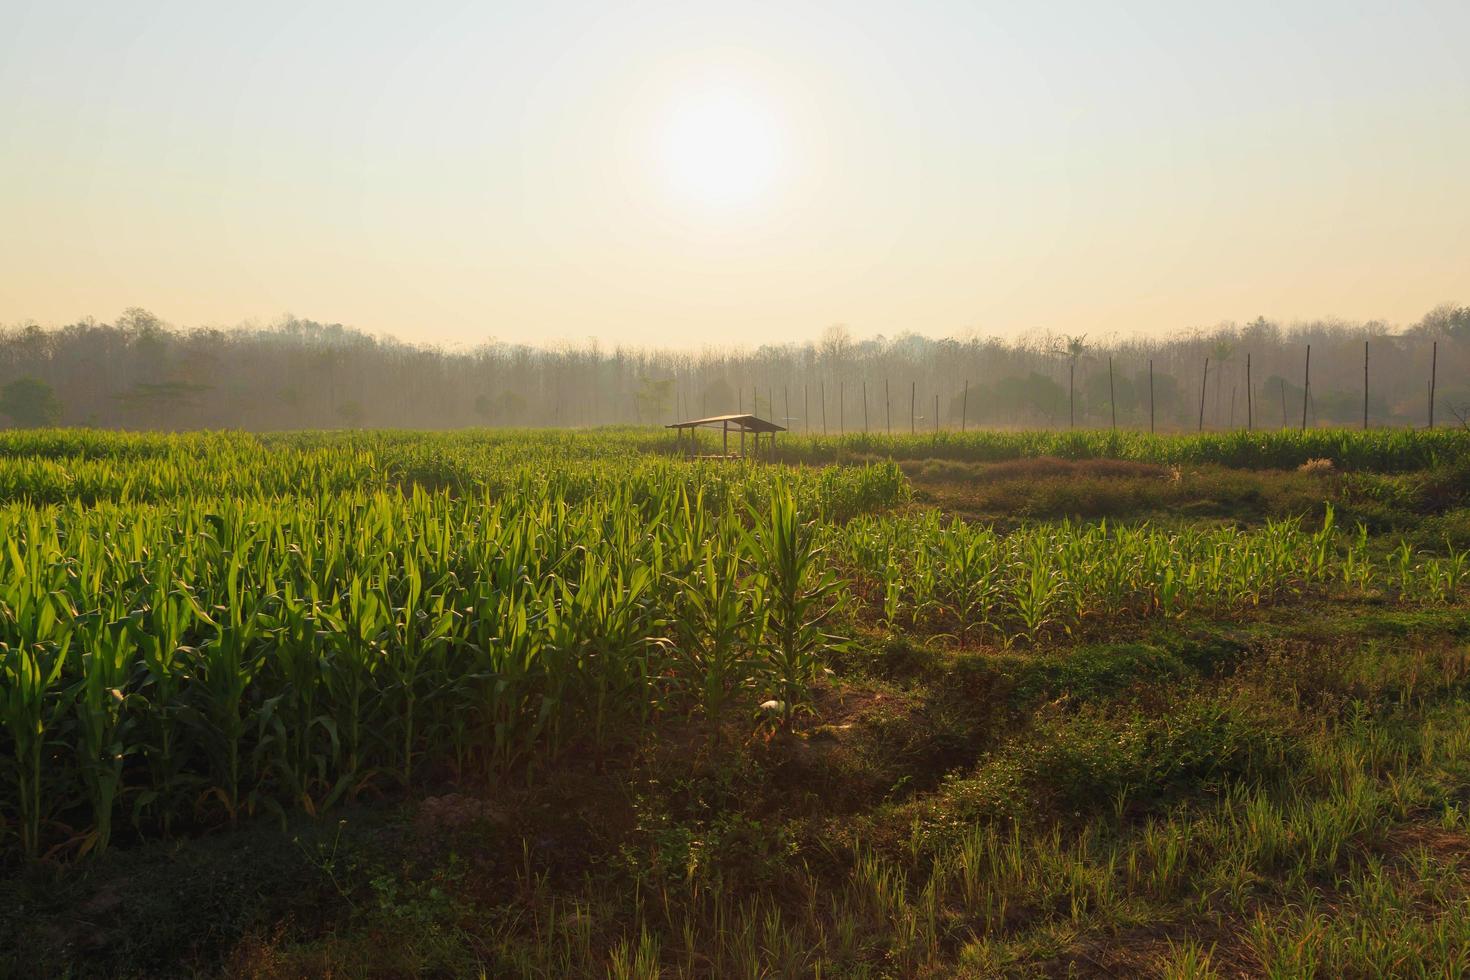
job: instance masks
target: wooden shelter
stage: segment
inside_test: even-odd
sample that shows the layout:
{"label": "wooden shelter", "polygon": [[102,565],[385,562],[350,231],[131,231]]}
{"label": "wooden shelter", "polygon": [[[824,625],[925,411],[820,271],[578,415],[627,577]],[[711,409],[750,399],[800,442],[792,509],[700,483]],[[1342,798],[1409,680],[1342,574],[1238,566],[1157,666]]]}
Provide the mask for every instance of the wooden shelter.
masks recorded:
{"label": "wooden shelter", "polygon": [[[689,432],[688,447],[685,454],[692,458],[696,458],[698,446],[695,430],[702,428],[714,428],[722,431],[722,454],[713,458],[744,458],[746,433],[750,433],[754,439],[752,458],[760,458],[762,433],[768,436],[768,454],[774,450],[776,432],[787,431],[786,427],[750,414],[731,414],[672,423],[666,426],[676,431],[676,444],[682,445],[685,431]],[[729,437],[732,430],[738,432],[740,439],[739,453],[733,456],[730,452]]]}

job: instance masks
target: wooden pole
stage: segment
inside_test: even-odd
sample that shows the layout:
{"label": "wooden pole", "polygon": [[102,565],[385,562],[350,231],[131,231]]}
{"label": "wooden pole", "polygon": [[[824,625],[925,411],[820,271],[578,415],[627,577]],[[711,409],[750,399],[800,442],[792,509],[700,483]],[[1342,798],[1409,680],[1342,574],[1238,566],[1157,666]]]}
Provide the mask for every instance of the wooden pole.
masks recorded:
{"label": "wooden pole", "polygon": [[1149,359],[1149,407],[1150,429],[1152,435],[1155,431],[1155,413],[1154,390],[1153,365],[1153,360]]}
{"label": "wooden pole", "polygon": [[1282,415],[1283,420],[1282,427],[1284,429],[1288,428],[1287,409],[1284,383],[1284,378],[1280,378],[1280,388]]}
{"label": "wooden pole", "polygon": [[862,402],[863,406],[864,434],[869,433],[868,406],[866,392],[866,381],[862,381]]}
{"label": "wooden pole", "polygon": [[1365,431],[1368,427],[1369,401],[1369,342],[1365,339],[1364,346],[1364,389],[1363,412],[1363,428]]}
{"label": "wooden pole", "polygon": [[839,435],[845,434],[845,381],[839,381]]}
{"label": "wooden pole", "polygon": [[1310,390],[1310,343],[1306,348],[1306,356],[1304,374],[1304,388],[1301,429],[1305,430],[1307,426],[1307,418]]}
{"label": "wooden pole", "polygon": [[790,415],[789,385],[783,385],[783,398],[785,405],[785,417],[783,420],[789,428],[789,424],[791,420]]}
{"label": "wooden pole", "polygon": [[1204,364],[1204,372],[1202,379],[1200,402],[1198,430],[1202,432],[1204,413],[1208,371],[1209,358],[1206,356]]}
{"label": "wooden pole", "polygon": [[1112,422],[1112,428],[1116,431],[1116,407],[1114,383],[1113,362],[1110,354],[1108,361],[1111,412]]}
{"label": "wooden pole", "polygon": [[1251,378],[1251,356],[1248,352],[1246,363],[1247,413],[1247,428],[1249,432],[1253,429],[1253,392]]}
{"label": "wooden pole", "polygon": [[962,409],[961,432],[964,433],[966,428],[967,416],[968,386],[968,381],[965,380],[962,401]]}
{"label": "wooden pole", "polygon": [[916,434],[916,381],[911,383],[911,435]]}
{"label": "wooden pole", "polygon": [[825,381],[819,383],[819,395],[821,402],[822,432],[825,438],[827,434],[827,420],[825,408]]}
{"label": "wooden pole", "polygon": [[1232,386],[1232,395],[1230,401],[1228,427],[1233,430],[1234,420],[1234,413],[1236,401],[1236,397],[1238,386],[1234,384]]}
{"label": "wooden pole", "polygon": [[729,453],[728,440],[728,431],[729,423],[727,421],[723,423],[723,445],[722,452],[723,456],[728,457]]}
{"label": "wooden pole", "polygon": [[1075,428],[1075,396],[1074,391],[1075,359],[1069,363],[1069,428]]}
{"label": "wooden pole", "polygon": [[889,380],[885,378],[885,414],[887,435],[891,438],[891,406],[890,385]]}
{"label": "wooden pole", "polygon": [[1434,421],[1435,396],[1437,367],[1437,340],[1432,345],[1431,377],[1429,387],[1428,410],[1428,428],[1434,429]]}
{"label": "wooden pole", "polygon": [[807,434],[811,433],[811,417],[809,409],[809,382],[804,385],[804,397],[803,401],[804,407],[804,416]]}
{"label": "wooden pole", "polygon": [[937,438],[939,430],[939,396],[936,392],[934,400],[934,444],[937,445]]}

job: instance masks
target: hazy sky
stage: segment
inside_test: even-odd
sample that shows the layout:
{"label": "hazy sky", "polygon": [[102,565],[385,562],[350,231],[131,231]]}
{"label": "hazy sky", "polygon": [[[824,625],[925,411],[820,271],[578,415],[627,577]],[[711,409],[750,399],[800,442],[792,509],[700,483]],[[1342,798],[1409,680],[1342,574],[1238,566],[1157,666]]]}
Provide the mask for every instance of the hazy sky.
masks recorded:
{"label": "hazy sky", "polygon": [[180,325],[267,322],[285,312],[424,342],[579,340],[676,345],[804,339],[839,321],[858,333],[1156,332],[1255,316],[1414,319],[1441,300],[1470,301],[1470,2],[1029,3],[1025,2],[415,3],[0,1],[0,322],[62,323],[139,304]]}

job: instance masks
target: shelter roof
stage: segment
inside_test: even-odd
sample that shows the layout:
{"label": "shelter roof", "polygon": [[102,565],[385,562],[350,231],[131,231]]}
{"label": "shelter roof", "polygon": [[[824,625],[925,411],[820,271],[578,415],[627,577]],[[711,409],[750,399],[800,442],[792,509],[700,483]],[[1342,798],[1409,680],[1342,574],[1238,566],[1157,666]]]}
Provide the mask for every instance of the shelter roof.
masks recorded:
{"label": "shelter roof", "polygon": [[787,431],[786,427],[750,414],[730,414],[677,422],[667,425],[668,428],[685,429],[700,427],[724,427],[751,432],[774,432]]}

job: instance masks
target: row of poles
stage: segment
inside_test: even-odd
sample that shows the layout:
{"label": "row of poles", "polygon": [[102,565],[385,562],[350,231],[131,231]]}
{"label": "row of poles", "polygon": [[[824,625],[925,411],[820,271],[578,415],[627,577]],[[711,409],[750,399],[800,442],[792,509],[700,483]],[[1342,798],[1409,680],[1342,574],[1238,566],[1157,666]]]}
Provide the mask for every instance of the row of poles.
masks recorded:
{"label": "row of poles", "polygon": [[[1364,340],[1362,428],[1368,430],[1370,422],[1370,343]],[[1302,402],[1301,429],[1307,429],[1309,410],[1312,404],[1310,375],[1311,357],[1311,345],[1307,344],[1305,352]],[[1437,380],[1437,340],[1431,348],[1431,368],[1428,387],[1427,412],[1427,428],[1434,428],[1435,395]],[[1251,355],[1247,353],[1245,362],[1246,386],[1247,430],[1254,429],[1254,391],[1251,379]],[[1210,361],[1206,356],[1202,374],[1198,429],[1202,431],[1204,427],[1205,403]],[[1288,427],[1285,378],[1280,383],[1283,428]],[[1152,361],[1150,361],[1150,428],[1153,429],[1152,386]],[[1109,362],[1110,392],[1112,384],[1112,366],[1110,357]],[[1114,407],[1113,425],[1116,429],[1116,411]],[[1232,416],[1234,395],[1232,390]]]}
{"label": "row of poles", "polygon": [[[1307,344],[1305,357],[1301,426],[1306,429],[1311,401],[1311,346]],[[1428,428],[1434,428],[1434,408],[1437,377],[1437,341],[1432,344],[1431,367],[1428,392]],[[1364,341],[1362,428],[1369,428],[1369,341]],[[1254,428],[1255,408],[1251,375],[1251,356],[1247,352],[1245,364],[1247,431]],[[1206,395],[1211,360],[1206,356],[1202,373],[1198,429],[1204,430]],[[1148,360],[1149,397],[1149,431],[1155,432],[1155,406],[1153,360]],[[1111,355],[1108,359],[1109,394],[1112,428],[1117,429],[1117,418],[1113,363]],[[1069,426],[1075,428],[1075,360],[1069,364]],[[892,435],[891,391],[889,382],[884,380],[884,415],[887,434]],[[910,434],[917,434],[917,382],[912,382],[910,396]],[[806,421],[806,432],[812,432],[812,417],[810,411],[810,383],[803,386],[802,418]],[[821,430],[823,435],[828,434],[827,405],[824,382],[819,382]],[[870,432],[867,381],[861,383],[863,433]],[[966,432],[969,382],[963,384],[960,432]],[[839,383],[839,432],[845,429],[845,383]],[[1286,381],[1281,379],[1282,428],[1288,427],[1286,393]],[[940,426],[940,395],[934,395],[933,432],[938,433]],[[789,386],[783,386],[786,422],[792,421]],[[775,409],[774,388],[767,388],[767,403],[771,411]],[[752,386],[752,412],[756,410],[759,400],[758,386]],[[739,412],[745,413],[742,390],[739,395]],[[1234,398],[1232,389],[1232,419]]]}

